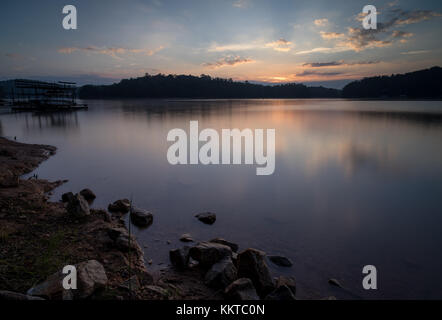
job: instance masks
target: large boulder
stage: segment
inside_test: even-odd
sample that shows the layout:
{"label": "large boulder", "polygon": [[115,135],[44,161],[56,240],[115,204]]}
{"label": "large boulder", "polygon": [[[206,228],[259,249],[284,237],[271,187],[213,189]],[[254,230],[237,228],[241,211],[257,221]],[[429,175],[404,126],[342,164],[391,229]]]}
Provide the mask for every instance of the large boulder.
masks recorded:
{"label": "large boulder", "polygon": [[78,289],[74,291],[74,296],[82,299],[88,297],[93,294],[96,290],[104,288],[107,284],[108,280],[105,270],[102,264],[95,260],[90,260],[81,263],[77,265],[77,273]]}
{"label": "large boulder", "polygon": [[111,204],[109,204],[108,209],[111,212],[115,212],[128,213],[130,209],[131,205],[129,200],[127,199],[120,199],[122,200],[118,200]]}
{"label": "large boulder", "polygon": [[292,277],[280,276],[276,279],[276,289],[274,290],[265,297],[266,300],[296,300],[295,296],[296,292],[296,283],[294,278]]}
{"label": "large boulder", "polygon": [[237,270],[232,261],[230,257],[226,257],[214,264],[212,266],[205,276],[205,283],[209,286],[215,288],[220,288],[224,289],[235,280],[237,279]]}
{"label": "large boulder", "polygon": [[77,217],[82,217],[90,215],[90,210],[88,202],[79,194],[75,194],[72,199],[68,202],[66,208],[69,214],[70,214]]}
{"label": "large boulder", "polygon": [[265,253],[259,250],[250,248],[238,254],[238,277],[242,277],[251,279],[260,297],[265,297],[269,293],[274,290],[275,286],[269,270],[265,260]]}
{"label": "large boulder", "polygon": [[74,197],[74,194],[72,192],[68,192],[63,194],[62,195],[62,202],[64,203],[68,203],[72,201]]}
{"label": "large boulder", "polygon": [[206,224],[213,224],[216,220],[216,214],[214,213],[208,212],[204,212],[206,213],[200,213],[195,215],[196,218],[202,222]]}
{"label": "large boulder", "polygon": [[211,240],[210,241],[210,242],[215,243],[222,244],[230,247],[233,252],[237,252],[239,247],[238,246],[237,244],[230,242],[222,238],[216,238]]}
{"label": "large boulder", "polygon": [[202,242],[197,245],[191,248],[189,253],[192,258],[200,263],[201,266],[207,267],[211,266],[222,259],[227,257],[229,258],[233,255],[230,247],[220,244],[208,242]]}
{"label": "large boulder", "polygon": [[9,291],[0,290],[0,301],[3,300],[15,301],[34,300],[44,300],[44,299],[40,297],[32,296],[20,293]]}
{"label": "large boulder", "polygon": [[80,193],[84,198],[86,200],[89,202],[94,201],[92,200],[96,199],[96,194],[95,196],[94,192],[89,189],[86,188],[86,189],[81,190]]}
{"label": "large boulder", "polygon": [[131,221],[137,226],[142,227],[146,227],[152,224],[153,220],[153,214],[148,211],[138,208],[132,208],[130,215]]}
{"label": "large boulder", "polygon": [[295,296],[296,293],[296,283],[295,278],[291,277],[283,276],[279,276],[276,280],[276,287],[284,286],[284,285],[288,287]]}
{"label": "large boulder", "polygon": [[189,249],[188,245],[178,249],[174,249],[169,251],[169,257],[172,264],[172,265],[178,269],[183,269],[187,268],[189,261]]}
{"label": "large boulder", "polygon": [[259,300],[259,297],[255,289],[251,280],[247,278],[240,278],[232,283],[225,289],[224,294],[228,300]]}
{"label": "large boulder", "polygon": [[61,270],[48,277],[45,281],[28,290],[27,295],[37,296],[53,300],[57,300],[62,299],[62,300],[83,299],[88,297],[93,294],[97,290],[103,288],[107,283],[108,280],[103,266],[97,260],[89,260],[76,265],[77,275],[77,289],[73,289],[67,290],[63,288],[62,283],[67,274],[63,274]]}

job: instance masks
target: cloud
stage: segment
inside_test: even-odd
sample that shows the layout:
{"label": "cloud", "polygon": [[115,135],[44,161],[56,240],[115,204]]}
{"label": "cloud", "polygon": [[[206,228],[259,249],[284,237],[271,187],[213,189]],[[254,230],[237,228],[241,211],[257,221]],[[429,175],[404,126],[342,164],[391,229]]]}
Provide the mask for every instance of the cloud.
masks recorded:
{"label": "cloud", "polygon": [[394,38],[408,38],[413,36],[413,33],[401,31],[394,30],[396,31],[393,31],[392,36]]}
{"label": "cloud", "polygon": [[336,39],[341,38],[345,36],[346,35],[342,33],[332,32],[328,32],[320,31],[321,37],[326,40],[332,39]]}
{"label": "cloud", "polygon": [[294,47],[293,43],[285,39],[281,39],[274,41],[265,43],[261,41],[257,42],[245,43],[236,43],[230,44],[220,45],[216,43],[212,44],[207,50],[209,52],[226,52],[231,51],[231,52],[251,50],[258,49],[262,49],[271,48],[276,51],[284,52],[288,52]]}
{"label": "cloud", "polygon": [[343,60],[339,60],[341,61],[321,62],[317,62],[305,63],[301,66],[306,66],[314,68],[328,67],[343,66],[365,65],[377,64],[380,61],[362,61],[350,62],[346,62]]}
{"label": "cloud", "polygon": [[428,53],[431,51],[427,50],[415,50],[417,51],[413,51],[403,52],[400,54],[404,55],[412,55],[421,54]]}
{"label": "cloud", "polygon": [[295,52],[297,53],[294,54],[299,55],[315,53],[334,53],[346,51],[350,50],[347,48],[349,47],[342,47],[336,46],[338,47],[329,48],[331,47],[319,47],[307,50]]}
{"label": "cloud", "polygon": [[250,6],[250,1],[248,0],[238,0],[232,3],[233,7],[240,8],[246,8]]}
{"label": "cloud", "polygon": [[256,62],[253,59],[240,57],[241,56],[228,56],[223,58],[222,58],[214,62],[207,63],[203,64],[205,67],[212,68],[218,68],[226,66],[233,66],[241,64]]}
{"label": "cloud", "polygon": [[148,56],[152,56],[153,55],[164,48],[163,46],[153,49],[132,49],[117,47],[103,47],[89,46],[87,47],[65,47],[58,49],[58,52],[64,54],[70,54],[77,51],[86,52],[90,52],[94,53],[107,55],[117,59],[121,59],[120,55],[123,55],[128,53],[137,54],[144,54]]}
{"label": "cloud", "polygon": [[247,43],[245,44],[231,44],[223,45],[213,44],[210,48],[209,46],[208,52],[216,52],[235,51],[241,51],[259,48],[260,46],[255,43]]}
{"label": "cloud", "polygon": [[321,72],[310,70],[306,70],[299,73],[295,74],[296,77],[301,77],[314,76],[325,77],[332,76],[341,75],[344,73],[340,72]]}
{"label": "cloud", "polygon": [[314,20],[314,24],[317,26],[326,26],[328,23],[329,22],[327,18],[322,18],[324,19],[318,19]]}
{"label": "cloud", "polygon": [[396,9],[394,10],[397,15],[395,19],[394,20],[394,24],[397,25],[406,25],[416,23],[423,21],[428,20],[434,17],[438,17],[442,16],[442,14],[434,11],[425,10],[405,11],[404,11],[400,9]]}
{"label": "cloud", "polygon": [[[346,34],[320,31],[321,37],[326,40],[337,39],[337,47],[344,48],[358,52],[370,48],[378,48],[390,46],[397,42],[402,43],[407,42],[409,38],[413,36],[413,33],[395,30],[391,31],[392,27],[393,28],[416,23],[441,16],[438,12],[426,10],[421,10],[407,11],[394,7],[395,3],[387,5],[385,15],[388,19],[384,22],[377,22],[377,29],[366,30],[361,27],[349,27]],[[359,14],[356,18],[356,20],[360,21],[364,15]]]}
{"label": "cloud", "polygon": [[273,48],[275,51],[286,52],[290,51],[293,46],[293,43],[282,38],[276,41],[270,42],[265,45],[267,47]]}

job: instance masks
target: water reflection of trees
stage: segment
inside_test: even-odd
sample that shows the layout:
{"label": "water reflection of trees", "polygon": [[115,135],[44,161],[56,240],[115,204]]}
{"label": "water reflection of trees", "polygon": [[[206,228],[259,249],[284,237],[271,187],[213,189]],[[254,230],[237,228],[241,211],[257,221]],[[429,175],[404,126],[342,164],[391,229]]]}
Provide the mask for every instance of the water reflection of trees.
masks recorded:
{"label": "water reflection of trees", "polygon": [[26,113],[22,114],[24,121],[25,127],[27,131],[41,131],[48,130],[65,131],[72,130],[78,128],[79,124],[78,116],[76,111],[70,112],[64,111],[62,112],[49,112],[45,113],[41,112],[37,113]]}

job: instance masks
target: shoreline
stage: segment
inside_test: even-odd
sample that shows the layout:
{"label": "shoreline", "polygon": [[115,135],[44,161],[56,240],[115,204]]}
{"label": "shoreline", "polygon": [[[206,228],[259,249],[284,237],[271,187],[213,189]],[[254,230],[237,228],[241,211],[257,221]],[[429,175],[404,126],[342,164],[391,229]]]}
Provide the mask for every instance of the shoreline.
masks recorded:
{"label": "shoreline", "polygon": [[[94,193],[86,188],[78,194],[68,193],[63,195],[63,200],[58,202],[49,201],[52,190],[66,182],[61,180],[52,182],[40,179],[35,175],[27,179],[20,178],[36,168],[42,163],[57,152],[54,146],[21,143],[0,137],[0,300],[32,300],[41,299],[62,300],[81,299],[115,300],[213,300],[232,299],[236,300],[269,298],[279,300],[286,298],[295,299],[296,286],[294,278],[272,278],[265,260],[265,252],[249,248],[237,254],[238,245],[219,238],[201,242],[183,240],[183,246],[169,251],[170,265],[156,276],[149,271],[144,260],[144,253],[134,236],[129,234],[123,217],[129,210],[116,210],[90,209],[83,191]],[[61,285],[63,276],[61,270],[67,265],[74,265],[78,268],[79,290],[64,290]],[[216,219],[216,214],[205,213],[195,216],[203,223],[213,224]],[[134,223],[133,210],[140,212],[142,217],[144,210],[130,208],[130,220]],[[89,279],[83,279],[84,274],[88,274]]]}

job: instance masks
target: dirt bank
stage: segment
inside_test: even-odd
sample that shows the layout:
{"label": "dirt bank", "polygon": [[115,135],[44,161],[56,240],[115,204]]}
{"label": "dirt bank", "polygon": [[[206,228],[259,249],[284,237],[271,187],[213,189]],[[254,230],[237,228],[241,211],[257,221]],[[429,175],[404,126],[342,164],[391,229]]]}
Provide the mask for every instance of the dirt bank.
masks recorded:
{"label": "dirt bank", "polygon": [[[124,222],[120,217],[111,215],[103,210],[92,210],[90,215],[80,218],[68,214],[64,204],[60,202],[52,202],[48,201],[50,191],[66,181],[51,182],[33,177],[21,180],[22,175],[30,172],[56,152],[56,148],[51,146],[25,144],[0,138],[0,290],[4,290],[25,293],[31,288],[67,265],[72,265],[92,259],[98,261],[104,266],[108,280],[106,287],[89,298],[105,299],[215,299],[217,294],[203,285],[198,273],[192,272],[178,274],[172,269],[164,271],[157,279],[153,278],[145,267],[142,251],[135,241],[129,246],[118,244],[111,237],[113,230],[125,229]],[[128,281],[135,275],[137,280],[132,282],[129,290]]]}

